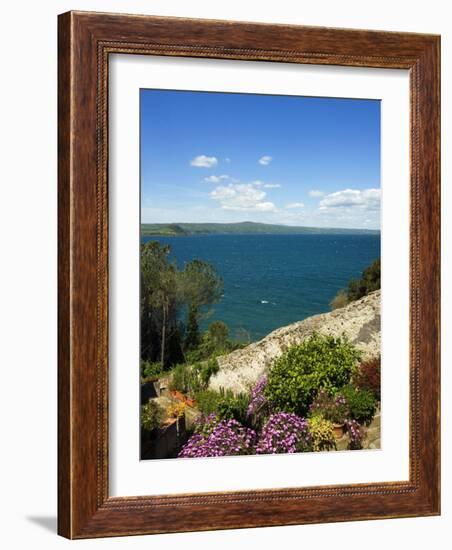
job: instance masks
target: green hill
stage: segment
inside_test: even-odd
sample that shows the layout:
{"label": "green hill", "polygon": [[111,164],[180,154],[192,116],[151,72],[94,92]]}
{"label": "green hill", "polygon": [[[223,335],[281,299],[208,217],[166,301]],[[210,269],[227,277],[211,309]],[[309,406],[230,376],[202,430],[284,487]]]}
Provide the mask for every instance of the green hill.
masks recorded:
{"label": "green hill", "polygon": [[145,223],[141,224],[141,236],[177,236],[198,235],[221,234],[330,234],[379,234],[379,230],[332,228],[298,227],[250,222],[239,222],[237,223],[193,223],[151,224]]}

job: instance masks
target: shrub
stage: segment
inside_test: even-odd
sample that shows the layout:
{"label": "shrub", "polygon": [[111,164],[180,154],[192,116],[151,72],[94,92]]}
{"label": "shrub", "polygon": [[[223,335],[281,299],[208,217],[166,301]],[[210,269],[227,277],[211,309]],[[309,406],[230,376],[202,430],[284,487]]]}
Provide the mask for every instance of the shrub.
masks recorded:
{"label": "shrub", "polygon": [[380,289],[381,285],[381,270],[380,259],[377,259],[368,267],[363,271],[360,279],[354,279],[350,280],[347,292],[347,297],[349,302],[357,300],[376,290]]}
{"label": "shrub", "polygon": [[170,381],[169,386],[171,390],[176,390],[184,393],[188,392],[192,375],[191,374],[191,368],[187,365],[183,364],[179,364],[174,367],[171,372],[171,377]]}
{"label": "shrub", "polygon": [[149,402],[141,407],[141,426],[146,430],[151,431],[159,427],[162,423],[164,419],[164,412],[162,408],[153,400],[149,400]]}
{"label": "shrub", "polygon": [[344,307],[349,303],[348,300],[347,293],[346,291],[342,289],[336,295],[331,301],[330,306],[332,310],[338,309]]}
{"label": "shrub", "polygon": [[247,425],[247,412],[249,404],[249,395],[242,393],[236,395],[230,390],[225,391],[222,389],[218,392],[211,390],[202,390],[196,393],[195,396],[200,412],[207,415],[214,413],[218,416],[220,420],[225,420],[234,419],[243,424]]}
{"label": "shrub", "polygon": [[225,392],[221,390],[220,395],[220,399],[217,411],[220,418],[225,420],[234,419],[242,424],[246,424],[248,418],[247,414],[249,403],[249,395],[242,393],[235,395],[229,390]]}
{"label": "shrub", "polygon": [[312,440],[312,451],[329,451],[337,448],[334,434],[334,426],[332,422],[319,415],[315,415],[308,420],[309,429]]}
{"label": "shrub", "polygon": [[299,345],[293,346],[274,362],[268,376],[268,381],[264,391],[265,395],[274,409],[278,411],[292,412],[301,416],[305,416],[317,392],[322,388],[332,393],[349,382],[353,367],[359,358],[359,354],[355,347],[345,338],[336,338],[329,336],[320,336],[315,334]]}
{"label": "shrub", "polygon": [[365,434],[365,430],[356,420],[346,421],[346,431],[349,437],[348,448],[350,450],[357,450],[362,449],[362,444]]}
{"label": "shrub", "polygon": [[218,409],[219,404],[222,398],[218,392],[211,390],[201,390],[195,394],[195,398],[197,402],[198,408],[203,415],[208,415],[212,413],[216,413]]}
{"label": "shrub", "polygon": [[381,394],[381,362],[380,357],[375,357],[360,364],[353,378],[353,382],[358,388],[371,391],[376,399],[380,400]]}
{"label": "shrub", "polygon": [[351,418],[359,422],[369,423],[374,416],[377,404],[375,397],[369,390],[361,390],[355,386],[351,385],[348,385],[341,390],[348,404]]}
{"label": "shrub", "polygon": [[219,372],[219,367],[216,358],[212,358],[202,365],[199,372],[200,379],[203,386],[205,389],[208,386],[211,376]]}
{"label": "shrub", "polygon": [[182,449],[178,456],[182,458],[211,457],[237,455],[245,455],[253,453],[256,436],[255,432],[243,426],[235,420],[220,420],[213,415],[209,415],[209,417],[199,419],[200,425],[195,427],[195,432]]}
{"label": "shrub", "polygon": [[323,389],[321,389],[310,406],[309,411],[312,416],[321,416],[325,419],[337,424],[342,424],[349,415],[349,408],[346,400],[342,394],[338,394],[334,396],[331,395]]}
{"label": "shrub", "polygon": [[196,365],[192,366],[185,364],[179,364],[174,367],[171,372],[171,378],[169,386],[171,390],[176,390],[185,393],[189,393],[193,395],[203,388],[200,375],[201,365]]}
{"label": "shrub", "polygon": [[141,360],[141,376],[144,378],[156,378],[160,376],[164,372],[161,362],[153,362]]}
{"label": "shrub", "polygon": [[292,453],[308,451],[312,449],[311,436],[309,430],[307,421],[303,418],[291,413],[281,412],[271,415],[263,427],[256,449],[256,454],[269,454]]}
{"label": "shrub", "polygon": [[207,330],[204,335],[204,342],[207,348],[212,350],[212,352],[222,350],[226,350],[230,347],[229,336],[229,331],[228,327],[224,322],[220,321],[213,321],[209,326]]}

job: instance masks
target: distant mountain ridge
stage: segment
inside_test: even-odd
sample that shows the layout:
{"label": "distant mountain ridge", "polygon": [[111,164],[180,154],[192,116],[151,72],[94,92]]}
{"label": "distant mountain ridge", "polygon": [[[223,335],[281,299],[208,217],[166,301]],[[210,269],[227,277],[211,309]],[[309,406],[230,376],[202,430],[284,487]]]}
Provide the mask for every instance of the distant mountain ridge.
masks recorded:
{"label": "distant mountain ridge", "polygon": [[177,223],[165,224],[160,223],[156,224],[141,223],[141,236],[178,236],[199,235],[222,234],[344,234],[348,235],[353,234],[379,234],[380,230],[336,228],[325,228],[294,226],[290,226],[252,222],[239,222],[235,223]]}

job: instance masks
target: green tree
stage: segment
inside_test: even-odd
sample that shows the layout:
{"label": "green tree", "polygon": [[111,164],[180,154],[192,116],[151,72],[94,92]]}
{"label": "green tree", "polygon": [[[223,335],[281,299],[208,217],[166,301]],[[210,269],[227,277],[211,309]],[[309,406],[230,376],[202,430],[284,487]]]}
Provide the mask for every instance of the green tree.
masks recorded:
{"label": "green tree", "polygon": [[360,279],[354,279],[350,280],[347,288],[339,290],[335,297],[331,300],[330,305],[332,310],[344,307],[351,302],[359,299],[381,288],[381,265],[380,258],[378,258],[369,266],[363,271]]}
{"label": "green tree", "polygon": [[142,344],[142,358],[154,361],[158,359],[163,367],[167,361],[167,346],[168,340],[177,330],[177,311],[180,304],[180,297],[177,282],[177,267],[169,261],[170,246],[161,246],[157,241],[151,241],[141,246],[141,304]]}
{"label": "green tree", "polygon": [[360,279],[352,279],[349,283],[347,293],[348,300],[349,302],[357,300],[376,290],[381,289],[381,263],[379,258],[363,271]]}
{"label": "green tree", "polygon": [[206,332],[206,338],[209,343],[212,347],[214,351],[219,350],[226,350],[229,345],[229,331],[228,327],[224,322],[220,321],[213,321],[209,326]]}
{"label": "green tree", "polygon": [[198,317],[198,311],[192,304],[188,310],[187,324],[186,328],[185,341],[185,347],[186,351],[197,349],[200,343],[200,339]]}
{"label": "green tree", "polygon": [[207,312],[202,313],[202,308],[213,304],[219,301],[223,292],[223,281],[214,267],[206,261],[195,259],[186,264],[184,269],[179,278],[181,286],[181,291],[184,302],[188,307],[187,326],[186,349],[192,349],[198,345],[200,340],[199,333],[199,321],[202,315],[206,315]]}

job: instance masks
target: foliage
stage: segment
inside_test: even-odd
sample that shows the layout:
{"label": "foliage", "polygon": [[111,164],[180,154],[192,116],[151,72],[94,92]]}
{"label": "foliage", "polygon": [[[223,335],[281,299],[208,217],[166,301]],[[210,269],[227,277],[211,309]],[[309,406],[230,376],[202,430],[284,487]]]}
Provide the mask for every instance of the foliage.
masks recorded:
{"label": "foliage", "polygon": [[169,385],[170,389],[178,391],[182,393],[189,393],[193,395],[201,389],[201,382],[199,378],[197,370],[191,366],[186,364],[178,364],[171,370],[171,377]]}
{"label": "foliage", "polygon": [[145,361],[141,360],[141,376],[144,378],[156,378],[163,374],[163,368],[160,362],[155,362]]}
{"label": "foliage", "polygon": [[186,331],[184,344],[185,346],[185,350],[188,351],[194,350],[198,348],[200,343],[200,339],[198,319],[198,313],[196,307],[190,306],[188,313]]}
{"label": "foliage", "polygon": [[332,310],[338,309],[344,307],[349,303],[347,295],[347,292],[343,289],[341,289],[331,301],[330,306]]}
{"label": "foliage", "polygon": [[358,388],[371,391],[377,400],[380,400],[381,394],[381,361],[380,357],[376,357],[361,363],[353,377],[353,382]]}
{"label": "foliage", "polygon": [[195,427],[195,432],[182,449],[178,455],[180,458],[211,457],[238,455],[247,455],[253,452],[256,436],[254,431],[243,426],[234,419],[226,420],[221,420],[213,415],[208,417],[199,419],[199,425]]}
{"label": "foliage", "polygon": [[[185,352],[196,348],[200,345],[199,320],[203,316],[202,309],[219,301],[223,291],[223,282],[214,267],[206,262],[196,259],[186,264],[183,270],[179,270],[176,264],[170,260],[170,247],[153,240],[141,245],[141,312],[141,359],[153,362],[159,361],[166,368],[183,361]],[[180,320],[183,310],[187,310],[186,331]]]}
{"label": "foliage", "polygon": [[355,347],[346,339],[314,334],[302,343],[290,348],[279,358],[275,361],[268,375],[268,380],[264,393],[274,410],[279,411],[291,412],[301,416],[305,416],[317,392],[322,388],[330,392],[334,392],[341,387],[349,382],[353,367],[359,358],[359,354]]}
{"label": "foliage", "polygon": [[[187,362],[197,362],[223,355],[237,348],[238,344],[230,341],[229,338],[229,330],[226,324],[221,321],[214,321],[209,326],[202,336],[197,347],[190,349],[186,352],[186,356]],[[192,340],[193,336],[190,337]]]}
{"label": "foliage", "polygon": [[369,266],[363,271],[360,279],[351,279],[348,284],[348,288],[339,290],[339,291],[330,303],[331,310],[334,310],[343,307],[351,302],[359,299],[381,288],[381,265],[380,258],[378,258]]}
{"label": "foliage", "polygon": [[342,424],[349,415],[349,410],[345,397],[339,393],[334,396],[331,395],[323,389],[321,389],[316,396],[309,409],[311,416],[321,416],[325,419],[337,424]]}
{"label": "foliage", "polygon": [[219,370],[218,362],[217,362],[216,358],[211,358],[206,362],[201,365],[199,372],[200,379],[203,386],[205,389],[208,386],[211,376],[217,374]]}
{"label": "foliage", "polygon": [[196,419],[193,428],[193,432],[202,436],[206,438],[211,435],[214,430],[220,421],[219,417],[216,413],[204,414],[201,413]]}
{"label": "foliage", "polygon": [[205,389],[196,393],[195,397],[197,402],[198,408],[204,415],[215,413],[220,420],[225,420],[234,419],[243,424],[247,425],[247,413],[249,402],[249,396],[244,393],[240,393],[235,396],[231,390],[224,391],[222,388],[220,392]]}
{"label": "foliage", "polygon": [[249,400],[249,404],[247,410],[247,416],[255,426],[261,426],[268,417],[270,413],[268,400],[265,394],[265,390],[267,383],[267,376],[263,375],[258,381],[252,389]]}
{"label": "foliage", "polygon": [[211,376],[217,372],[219,368],[216,359],[213,358],[208,361],[191,365],[184,363],[177,365],[171,370],[170,389],[179,391],[183,393],[188,393],[194,396],[199,392],[207,389],[209,382]]}
{"label": "foliage", "polygon": [[162,423],[164,419],[164,410],[153,400],[149,400],[149,402],[141,407],[141,426],[146,430],[151,431],[159,427]]}
{"label": "foliage", "polygon": [[346,422],[346,431],[349,437],[348,448],[350,450],[355,450],[362,449],[362,445],[365,434],[365,428],[360,425],[356,420],[351,420]]}
{"label": "foliage", "polygon": [[178,401],[168,406],[167,410],[167,414],[168,418],[177,418],[181,417],[185,414],[186,408],[187,407],[185,403],[181,401]]}
{"label": "foliage", "polygon": [[367,390],[361,390],[353,385],[348,385],[341,389],[342,392],[348,404],[351,418],[359,422],[369,423],[375,414],[377,403],[375,398],[371,391]]}
{"label": "foliage", "polygon": [[222,419],[234,419],[242,424],[247,424],[247,412],[249,404],[249,395],[242,393],[234,394],[230,389],[225,392],[221,389],[220,394],[221,398],[218,404],[218,410],[217,408],[218,416]]}
{"label": "foliage", "polygon": [[[169,260],[170,246],[161,246],[157,241],[150,241],[141,246],[141,305],[141,358],[153,362],[159,361],[164,366],[172,364],[182,356],[180,341],[180,331],[178,325],[177,317],[180,300],[177,283],[177,267]],[[171,353],[170,355],[168,344],[171,340]]]}
{"label": "foliage", "polygon": [[212,353],[219,351],[228,351],[230,346],[229,337],[229,330],[227,325],[223,322],[218,320],[211,323],[208,328],[204,335],[205,343],[206,348]]}
{"label": "foliage", "polygon": [[363,271],[360,279],[352,279],[349,283],[347,291],[348,302],[357,300],[376,290],[380,289],[381,285],[381,265],[380,258],[378,258],[368,267]]}
{"label": "foliage", "polygon": [[312,449],[312,443],[307,421],[292,413],[281,413],[272,414],[264,425],[257,444],[256,449],[256,454],[269,454],[292,453],[308,451]]}
{"label": "foliage", "polygon": [[334,434],[334,426],[332,422],[319,415],[315,415],[308,419],[309,430],[312,440],[312,451],[329,451],[337,448]]}
{"label": "foliage", "polygon": [[222,397],[218,392],[211,390],[201,390],[195,394],[195,398],[197,403],[198,408],[203,415],[208,415],[216,412]]}
{"label": "foliage", "polygon": [[187,304],[196,308],[209,305],[218,301],[221,297],[223,290],[223,281],[214,267],[206,261],[195,259],[186,264],[184,270],[181,275],[181,281],[184,298]]}

